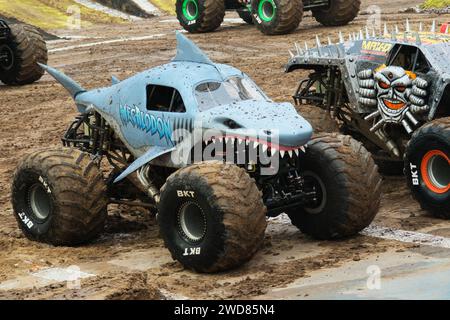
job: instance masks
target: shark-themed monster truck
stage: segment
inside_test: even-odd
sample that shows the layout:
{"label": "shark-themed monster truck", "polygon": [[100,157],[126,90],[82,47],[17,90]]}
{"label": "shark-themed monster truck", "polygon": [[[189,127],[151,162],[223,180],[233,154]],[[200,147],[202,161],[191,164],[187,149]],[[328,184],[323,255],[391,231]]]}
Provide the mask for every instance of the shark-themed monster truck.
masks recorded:
{"label": "shark-themed monster truck", "polygon": [[295,53],[291,52],[291,57],[287,66],[287,72],[302,69],[313,70],[309,77],[301,82],[294,96],[297,103],[316,105],[325,111],[340,127],[341,132],[352,136],[362,142],[374,155],[377,162],[387,164],[392,169],[396,163],[401,165],[413,194],[424,209],[439,217],[450,218],[450,64],[448,60],[450,53],[450,35],[436,32],[436,23],[434,22],[430,32],[424,32],[422,23],[416,31],[412,31],[408,20],[404,32],[400,32],[398,26],[389,31],[386,25],[379,36],[372,30],[366,30],[349,36],[349,40],[345,41],[343,35],[339,35],[339,43],[333,44],[329,38],[327,45],[322,45],[318,37],[315,48],[301,47],[296,44]]}
{"label": "shark-themed monster truck", "polygon": [[47,63],[47,48],[44,39],[37,29],[31,26],[23,24],[14,24],[8,25],[5,20],[0,20],[0,81],[8,85],[21,85],[33,83],[43,77],[44,71],[37,63]]}
{"label": "shark-themed monster truck", "polygon": [[[92,239],[100,233],[105,222],[108,203],[135,205],[156,209],[161,236],[174,258],[188,268],[201,272],[213,272],[237,266],[250,259],[262,243],[266,227],[266,217],[287,213],[294,224],[307,234],[320,239],[332,239],[351,236],[368,226],[378,211],[380,199],[380,176],[371,155],[360,143],[348,136],[333,134],[320,135],[313,138],[311,125],[301,117],[290,103],[273,103],[248,76],[231,66],[213,63],[194,43],[178,32],[178,53],[170,63],[153,68],[123,81],[113,77],[112,87],[88,91],[60,72],[48,66],[42,66],[70,92],[80,113],[62,139],[64,147],[36,152],[26,157],[19,165],[15,173],[12,190],[13,209],[20,227],[28,238],[57,245],[76,245]],[[111,168],[107,178],[102,177],[107,168]]]}
{"label": "shark-themed monster truck", "polygon": [[338,26],[345,25],[355,19],[359,12],[361,4],[361,0],[176,0],[176,10],[178,19],[182,27],[186,30],[193,33],[210,32],[215,30],[222,24],[227,10],[232,11],[237,11],[240,17],[248,24],[255,24],[258,29],[265,34],[271,35],[284,34],[294,31],[299,25],[302,20],[304,11],[311,11],[314,18],[323,25],[328,26]]}

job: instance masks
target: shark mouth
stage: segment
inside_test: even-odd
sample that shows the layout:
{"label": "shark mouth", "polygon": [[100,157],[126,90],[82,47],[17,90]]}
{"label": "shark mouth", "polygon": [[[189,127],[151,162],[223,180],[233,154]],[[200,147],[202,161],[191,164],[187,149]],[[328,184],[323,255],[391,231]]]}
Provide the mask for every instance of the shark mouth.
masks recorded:
{"label": "shark mouth", "polygon": [[298,157],[302,153],[306,153],[307,144],[301,146],[293,147],[288,146],[284,146],[263,140],[255,138],[244,137],[240,136],[226,135],[225,136],[213,137],[210,138],[205,141],[206,144],[213,143],[225,143],[227,148],[231,147],[235,147],[239,145],[245,144],[247,148],[259,149],[271,156],[275,156],[278,152],[282,159],[286,156],[293,158],[295,154]]}
{"label": "shark mouth", "polygon": [[383,99],[383,104],[384,102],[385,106],[392,110],[399,110],[403,108],[406,104],[403,102],[399,100],[385,99]]}

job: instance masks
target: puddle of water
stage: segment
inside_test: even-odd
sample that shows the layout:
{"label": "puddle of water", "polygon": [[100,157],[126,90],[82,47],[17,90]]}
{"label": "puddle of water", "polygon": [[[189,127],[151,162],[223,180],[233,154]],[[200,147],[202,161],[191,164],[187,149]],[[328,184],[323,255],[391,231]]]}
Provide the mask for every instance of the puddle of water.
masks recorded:
{"label": "puddle of water", "polygon": [[71,281],[75,281],[81,279],[96,276],[92,274],[81,271],[79,267],[75,266],[65,268],[54,268],[44,269],[31,274],[36,277],[57,282]]}
{"label": "puddle of water", "polygon": [[5,281],[1,283],[0,284],[0,290],[5,290],[3,291],[11,290],[26,289],[38,287],[42,287],[54,283],[54,282],[50,280],[42,279],[31,276],[22,276],[24,277],[19,277],[14,279]]}
{"label": "puddle of water", "polygon": [[[357,262],[351,262],[337,268],[317,270],[311,273],[309,278],[298,280],[283,288],[277,288],[270,290],[267,294],[256,298],[263,299],[397,299],[448,299],[450,295],[450,288],[444,279],[448,279],[450,273],[448,267],[450,263],[450,259],[425,258],[420,254],[409,252],[388,252]],[[379,287],[368,287],[374,280],[379,281]]]}
{"label": "puddle of water", "polygon": [[124,254],[115,259],[108,261],[108,265],[109,264],[130,269],[131,270],[145,271],[149,269],[159,267],[163,264],[168,263],[173,261],[168,251],[164,249],[161,250],[140,251]]}
{"label": "puddle of water", "polygon": [[43,269],[25,276],[18,277],[14,279],[8,280],[0,283],[0,290],[28,289],[32,288],[43,287],[52,284],[62,282],[75,282],[81,279],[95,276],[94,274],[88,273],[81,271],[78,266],[73,266],[66,268],[59,268],[59,267]]}

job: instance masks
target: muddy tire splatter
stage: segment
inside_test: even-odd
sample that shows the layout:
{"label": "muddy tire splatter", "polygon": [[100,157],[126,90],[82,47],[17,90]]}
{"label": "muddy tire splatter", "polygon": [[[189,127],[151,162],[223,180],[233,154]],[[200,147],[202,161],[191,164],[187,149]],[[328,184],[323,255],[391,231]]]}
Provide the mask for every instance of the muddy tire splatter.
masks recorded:
{"label": "muddy tire splatter", "polygon": [[266,227],[266,209],[262,200],[262,195],[254,181],[243,169],[233,165],[212,161],[193,165],[179,170],[169,177],[161,192],[161,199],[159,206],[158,221],[162,237],[173,258],[181,263],[187,268],[200,272],[218,272],[236,267],[250,260],[262,244]]}
{"label": "muddy tire splatter", "polygon": [[296,30],[303,18],[303,0],[252,0],[252,14],[257,28],[263,33],[269,35],[275,35],[286,34]]}
{"label": "muddy tire splatter", "polygon": [[44,71],[37,63],[47,64],[48,54],[46,44],[42,36],[38,30],[32,26],[20,24],[14,24],[10,26],[11,32],[11,41],[4,45],[7,46],[12,56],[12,62],[7,66],[0,66],[0,80],[7,85],[23,85],[32,83],[40,79],[43,75]]}
{"label": "muddy tire splatter", "polygon": [[348,136],[336,134],[322,134],[315,137],[308,145],[308,149],[300,164],[304,176],[317,180],[318,202],[314,207],[292,209],[287,212],[293,224],[306,234],[318,239],[333,239],[342,238],[354,235],[369,225],[379,210],[381,195],[381,178],[378,173],[378,169],[370,153],[365,149],[361,143]]}
{"label": "muddy tire splatter", "polygon": [[421,207],[439,218],[450,219],[450,117],[433,120],[415,131],[410,141],[409,141],[405,155],[404,169],[408,185],[412,192],[413,197],[420,203]]}
{"label": "muddy tire splatter", "polygon": [[29,155],[19,164],[14,175],[12,187],[12,202],[15,216],[22,231],[29,239],[56,245],[78,245],[92,240],[102,232],[107,214],[107,207],[106,188],[101,171],[91,159],[89,155],[78,150],[66,148],[39,151]]}
{"label": "muddy tire splatter", "polygon": [[332,0],[327,8],[321,8],[313,9],[312,13],[315,19],[320,23],[325,26],[340,26],[348,24],[356,18],[360,10],[361,4],[361,0]]}
{"label": "muddy tire splatter", "polygon": [[211,32],[219,28],[223,21],[225,16],[225,1],[221,0],[177,0],[176,5],[176,9],[177,17],[182,27],[190,33],[202,33]]}

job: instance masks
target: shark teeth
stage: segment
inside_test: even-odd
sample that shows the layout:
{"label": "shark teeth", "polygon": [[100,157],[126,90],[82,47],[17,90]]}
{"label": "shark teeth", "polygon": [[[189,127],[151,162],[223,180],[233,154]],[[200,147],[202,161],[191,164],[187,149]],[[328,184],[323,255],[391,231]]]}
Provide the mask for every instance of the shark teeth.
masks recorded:
{"label": "shark teeth", "polygon": [[[238,144],[240,145],[244,143],[250,148],[259,149],[261,152],[271,156],[275,156],[279,152],[280,157],[284,158],[287,154],[289,158],[294,158],[294,156],[301,157],[301,152],[306,153],[307,144],[302,146],[289,149],[285,147],[274,145],[264,141],[253,141],[247,138],[239,137],[225,136],[209,137],[207,142],[211,141],[213,143],[224,143],[228,145],[234,145]],[[249,152],[246,148],[243,152]]]}
{"label": "shark teeth", "polygon": [[275,147],[271,147],[271,150],[270,148],[272,155],[275,155],[279,150]]}

